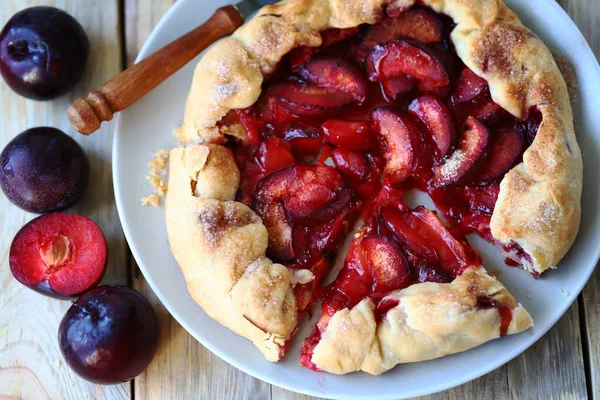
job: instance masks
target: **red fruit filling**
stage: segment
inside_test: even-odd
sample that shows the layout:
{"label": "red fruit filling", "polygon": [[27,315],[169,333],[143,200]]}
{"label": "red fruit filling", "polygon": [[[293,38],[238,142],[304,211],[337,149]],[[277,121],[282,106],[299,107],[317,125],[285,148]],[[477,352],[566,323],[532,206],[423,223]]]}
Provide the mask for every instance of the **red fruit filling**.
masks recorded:
{"label": "red fruit filling", "polygon": [[435,96],[431,95],[425,95],[417,98],[410,103],[409,107],[409,111],[418,117],[426,127],[436,146],[437,150],[438,158],[444,157],[448,152],[454,143],[455,139],[455,130],[453,118],[445,104]]}
{"label": "red fruit filling", "polygon": [[366,69],[368,77],[372,81],[381,81],[401,75],[408,75],[413,77],[418,80],[421,88],[426,90],[430,90],[443,87],[449,84],[449,79],[448,74],[441,62],[432,53],[424,47],[414,45],[402,40],[394,40],[381,45],[375,46],[368,56],[366,62]]}
{"label": "red fruit filling", "polygon": [[[317,48],[298,47],[282,60],[277,71],[266,80],[261,97],[253,107],[231,112],[223,121],[242,124],[248,134],[248,140],[231,139],[227,144],[233,151],[242,176],[237,199],[252,207],[261,217],[269,232],[268,256],[290,268],[310,269],[316,277],[312,282],[295,286],[299,315],[303,315],[320,292],[324,297],[322,317],[303,348],[301,363],[312,368],[311,355],[331,314],[345,307],[351,307],[367,296],[375,302],[377,319],[398,304],[383,298],[389,293],[420,282],[449,283],[469,266],[478,266],[482,261],[463,236],[474,231],[512,255],[511,263],[531,261],[529,257],[518,245],[503,246],[492,237],[489,225],[504,174],[522,160],[523,153],[534,139],[542,117],[535,108],[524,121],[514,117],[493,101],[486,81],[467,68],[455,53],[449,35],[454,26],[451,20],[422,7],[408,9],[394,8],[386,10],[388,16],[377,25],[323,32],[323,44]],[[346,235],[360,217],[366,224],[353,241],[337,280],[321,292],[320,285]],[[444,226],[436,214],[421,207],[411,210],[403,202],[403,194],[414,188],[428,193],[452,226]],[[511,313],[487,299],[480,299],[480,308],[497,308],[503,322],[502,335],[510,322]]]}
{"label": "red fruit filling", "polygon": [[441,164],[434,167],[434,184],[439,187],[442,187],[458,181],[465,175],[483,154],[487,146],[489,133],[484,124],[469,116],[465,124],[465,129],[462,133],[462,139],[458,148]]}
{"label": "red fruit filling", "polygon": [[100,229],[94,222],[87,218],[72,214],[55,213],[44,215],[33,220],[24,226],[17,234],[13,240],[10,250],[10,266],[12,274],[21,283],[41,293],[54,297],[63,298],[76,295],[97,284],[102,277],[106,267],[107,251],[105,239]]}
{"label": "red fruit filling", "polygon": [[335,57],[325,57],[312,60],[301,66],[297,73],[299,76],[307,82],[318,86],[337,90],[350,94],[355,101],[362,102],[365,100],[366,92],[366,82],[359,69],[353,64],[341,58]]}
{"label": "red fruit filling", "polygon": [[471,101],[487,88],[487,82],[482,78],[477,75],[467,67],[465,67],[462,72],[460,77],[454,90],[454,100],[458,103],[463,103]]}
{"label": "red fruit filling", "polygon": [[415,79],[407,75],[401,75],[391,78],[387,79],[381,82],[381,85],[384,96],[387,101],[392,102],[399,100],[402,96],[407,94],[411,92],[414,88],[416,84]]}
{"label": "red fruit filling", "polygon": [[374,129],[378,134],[383,145],[384,151],[383,155],[386,159],[385,176],[390,184],[397,184],[401,183],[407,179],[411,173],[413,167],[415,156],[420,142],[418,129],[407,114],[401,113],[389,108],[378,108],[372,111],[372,121]]}

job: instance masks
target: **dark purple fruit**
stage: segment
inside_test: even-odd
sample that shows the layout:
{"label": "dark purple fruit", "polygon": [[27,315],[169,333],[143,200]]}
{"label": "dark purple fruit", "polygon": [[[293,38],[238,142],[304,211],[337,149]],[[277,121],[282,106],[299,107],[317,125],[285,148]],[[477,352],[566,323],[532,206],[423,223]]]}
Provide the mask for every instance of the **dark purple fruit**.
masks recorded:
{"label": "dark purple fruit", "polygon": [[57,8],[40,6],[25,9],[17,13],[9,20],[0,33],[0,72],[9,86],[20,95],[37,100],[50,100],[65,94],[77,84],[83,75],[89,48],[89,40],[83,28],[72,16]]}
{"label": "dark purple fruit", "polygon": [[92,382],[102,384],[114,384],[129,381],[144,371],[153,358],[157,348],[159,336],[159,324],[157,316],[148,301],[136,290],[121,285],[107,285],[88,290],[71,306],[60,323],[58,334],[59,345],[63,356],[68,365],[81,377]]}
{"label": "dark purple fruit", "polygon": [[75,140],[57,129],[46,127],[39,127],[27,130],[15,137],[4,149],[0,155],[0,186],[10,201],[27,211],[38,213],[47,213],[62,210],[68,208],[81,198],[86,188],[89,176],[89,161],[83,150]]}

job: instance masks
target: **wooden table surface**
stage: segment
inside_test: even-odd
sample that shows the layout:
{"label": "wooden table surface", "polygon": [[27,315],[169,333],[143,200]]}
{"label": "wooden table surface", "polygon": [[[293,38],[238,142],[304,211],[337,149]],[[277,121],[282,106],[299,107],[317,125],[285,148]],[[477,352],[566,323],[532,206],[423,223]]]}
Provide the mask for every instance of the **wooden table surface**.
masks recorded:
{"label": "wooden table surface", "polygon": [[[89,137],[80,136],[70,126],[66,117],[66,108],[75,98],[83,96],[131,64],[151,31],[175,0],[0,0],[0,27],[18,10],[35,5],[51,5],[64,9],[78,19],[91,39],[91,54],[84,79],[72,93],[52,102],[33,102],[14,94],[4,82],[0,82],[0,148],[25,129],[37,126],[54,126],[76,138],[86,150],[92,163],[90,184],[82,201],[70,211],[90,217],[99,224],[106,236],[109,247],[109,266],[104,282],[130,284],[144,294],[156,308],[161,324],[160,348],[149,368],[132,382],[113,386],[94,385],[77,377],[62,361],[57,342],[57,326],[70,303],[49,299],[22,286],[13,279],[8,266],[9,246],[16,232],[34,216],[14,206],[0,193],[0,398],[13,399],[166,399],[309,399],[253,378],[222,361],[197,342],[169,315],[136,268],[122,233],[114,201],[111,172],[112,123],[104,124],[100,131]],[[554,327],[532,347],[514,360],[483,377],[446,392],[427,397],[433,399],[577,398],[600,397],[600,273],[595,273],[578,299]],[[600,57],[600,0],[558,0],[586,37],[596,55]]]}

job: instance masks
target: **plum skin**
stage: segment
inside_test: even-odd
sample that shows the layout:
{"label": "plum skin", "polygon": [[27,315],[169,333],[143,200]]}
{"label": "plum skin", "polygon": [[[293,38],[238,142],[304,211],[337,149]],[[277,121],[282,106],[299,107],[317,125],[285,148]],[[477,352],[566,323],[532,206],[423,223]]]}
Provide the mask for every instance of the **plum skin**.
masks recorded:
{"label": "plum skin", "polygon": [[71,369],[84,379],[99,384],[116,384],[129,381],[143,372],[152,360],[157,349],[159,337],[159,323],[157,315],[148,301],[137,290],[121,285],[105,285],[88,290],[71,306],[61,321],[58,332],[59,346],[63,357]]}
{"label": "plum skin", "polygon": [[9,20],[0,33],[0,72],[7,83],[15,92],[25,97],[36,100],[50,100],[61,96],[70,91],[82,79],[89,51],[89,40],[83,28],[75,18],[63,11],[54,7],[40,6],[25,9],[17,13]]}
{"label": "plum skin", "polygon": [[58,129],[45,127],[39,127],[26,130],[9,142],[0,155],[0,186],[9,200],[23,209],[35,213],[46,213],[63,210],[71,206],[81,198],[87,186],[90,168],[89,161],[85,153],[76,141]]}

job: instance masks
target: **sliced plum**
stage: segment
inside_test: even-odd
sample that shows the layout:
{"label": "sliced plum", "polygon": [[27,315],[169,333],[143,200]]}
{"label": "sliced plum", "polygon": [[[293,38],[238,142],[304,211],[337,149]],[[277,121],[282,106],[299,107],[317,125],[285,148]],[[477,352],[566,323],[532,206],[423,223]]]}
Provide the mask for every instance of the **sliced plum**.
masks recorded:
{"label": "sliced plum", "polygon": [[411,226],[405,220],[407,213],[390,206],[381,208],[380,223],[386,227],[393,239],[407,247],[409,252],[431,264],[436,264],[438,260],[435,252],[431,246],[420,236],[416,234]]}
{"label": "sliced plum", "polygon": [[370,27],[365,34],[363,41],[363,46],[370,48],[378,44],[386,42],[390,40],[404,38],[412,39],[424,43],[439,42],[443,40],[443,28],[440,20],[431,13],[423,9],[414,9],[403,13],[395,18],[389,18],[385,19],[379,23]]}
{"label": "sliced plum", "polygon": [[40,293],[57,298],[67,298],[75,296],[99,283],[105,271],[107,256],[107,246],[103,235],[99,227],[91,220],[85,217],[73,214],[53,213],[41,216],[31,221],[22,228],[14,238],[10,249],[9,262],[12,274],[19,282]]}
{"label": "sliced plum", "polygon": [[416,115],[426,127],[433,140],[436,145],[438,152],[438,158],[444,157],[449,151],[455,140],[455,126],[453,118],[445,104],[435,96],[431,95],[424,95],[415,99],[409,106],[409,111]]}
{"label": "sliced plum", "polygon": [[384,156],[387,161],[385,169],[385,176],[391,184],[397,184],[402,182],[408,178],[411,172],[414,160],[414,156],[417,151],[419,143],[418,129],[408,115],[388,108],[378,108],[372,111],[371,117],[375,131],[381,138],[385,145],[385,149]]}
{"label": "sliced plum", "polygon": [[261,143],[255,156],[256,162],[264,173],[269,173],[274,172],[284,168],[295,164],[296,160],[292,152],[290,145],[280,138],[274,137],[270,137]]}
{"label": "sliced plum", "polygon": [[533,143],[543,119],[542,113],[540,112],[539,107],[535,107],[530,110],[529,117],[524,125],[525,130],[527,138],[529,143]]}
{"label": "sliced plum", "polygon": [[477,265],[479,261],[479,257],[469,245],[465,238],[460,235],[456,232],[451,232],[449,228],[442,223],[435,213],[421,206],[406,215],[406,223],[413,229],[414,233],[422,238],[435,252],[438,259],[438,265],[443,269],[445,273],[452,277],[460,275],[465,267],[469,265]]}
{"label": "sliced plum", "polygon": [[333,28],[329,29],[321,33],[322,37],[322,48],[326,48],[338,43],[342,41],[358,34],[359,32],[359,27],[353,27],[351,28],[343,28],[345,29]]}
{"label": "sliced plum", "polygon": [[346,93],[351,96],[354,100],[360,103],[364,102],[366,97],[366,82],[358,68],[341,58],[335,57],[320,57],[311,60],[302,66],[297,73],[301,77],[307,82],[316,86],[335,90]]}
{"label": "sliced plum", "polygon": [[330,203],[318,209],[309,215],[296,221],[293,234],[293,246],[296,257],[300,263],[304,265],[312,260],[323,257],[326,252],[335,251],[343,239],[354,220],[354,217],[361,203],[355,199],[352,189],[342,189]]}
{"label": "sliced plum", "polygon": [[372,292],[380,295],[384,295],[392,291],[402,289],[411,284],[411,271],[407,259],[397,245],[387,238],[379,236],[367,236],[361,240],[361,245],[364,250],[366,260],[372,280]]}
{"label": "sliced plum", "polygon": [[363,153],[342,148],[337,148],[333,150],[331,155],[337,170],[344,176],[349,178],[352,183],[357,183],[364,179],[367,175],[368,164],[365,156]]}
{"label": "sliced plum", "polygon": [[333,167],[318,164],[313,166],[309,165],[299,165],[286,168],[268,175],[257,187],[256,198],[253,208],[262,219],[269,234],[269,252],[281,260],[289,260],[294,258],[294,252],[292,246],[292,233],[294,220],[308,215],[331,202],[342,188],[343,179]]}
{"label": "sliced plum", "polygon": [[471,112],[470,115],[475,118],[481,121],[486,122],[493,122],[498,120],[506,112],[501,106],[496,103],[486,94],[481,100],[476,100],[476,103]]}
{"label": "sliced plum", "polygon": [[283,108],[293,114],[301,116],[306,115],[319,115],[332,108],[340,107],[345,104],[351,103],[354,99],[350,94],[338,90],[294,82],[285,82],[272,87],[271,92],[278,100]]}
{"label": "sliced plum", "polygon": [[443,272],[423,263],[416,264],[416,276],[417,281],[421,283],[425,282],[442,283],[447,283],[451,282],[451,278],[450,278]]}
{"label": "sliced plum", "polygon": [[351,150],[362,151],[369,151],[375,149],[377,145],[376,138],[368,122],[360,121],[347,121],[335,119],[324,122],[321,129],[327,142],[333,145]]}
{"label": "sliced plum", "polygon": [[487,128],[483,124],[473,117],[468,117],[465,123],[465,128],[462,134],[462,139],[459,146],[445,162],[433,168],[434,174],[434,182],[435,186],[440,187],[446,186],[459,180],[466,174],[477,161],[485,151],[488,141],[489,133]]}
{"label": "sliced plum", "polygon": [[487,88],[487,81],[475,74],[472,70],[467,67],[464,67],[454,91],[453,96],[454,100],[458,103],[464,103],[473,100]]}
{"label": "sliced plum", "polygon": [[412,283],[412,276],[409,264],[401,249],[391,240],[385,237],[375,235],[363,236],[365,232],[363,231],[358,233],[351,243],[346,256],[344,268],[340,272],[336,280],[331,285],[323,307],[327,314],[331,315],[340,309],[353,307],[361,300],[367,296],[372,296],[379,299],[391,291],[403,289]]}
{"label": "sliced plum", "polygon": [[304,161],[313,161],[319,156],[323,141],[319,131],[312,126],[301,122],[292,122],[285,131],[284,136],[284,141],[290,144],[295,156]]}
{"label": "sliced plum", "polygon": [[495,137],[493,145],[485,163],[482,169],[480,179],[485,181],[494,179],[502,175],[514,166],[522,151],[524,143],[524,139],[521,133],[514,128],[500,130],[495,133]]}
{"label": "sliced plum", "polygon": [[412,91],[416,84],[415,79],[410,76],[406,75],[401,75],[395,77],[384,80],[381,83],[382,90],[387,101],[389,102],[396,101],[400,96]]}
{"label": "sliced plum", "polygon": [[441,88],[449,84],[449,77],[443,65],[433,54],[422,48],[401,40],[395,40],[374,47],[369,54],[365,62],[366,66],[367,74],[370,80],[378,82],[383,80],[402,75],[410,75],[421,82],[425,82],[430,89]]}

